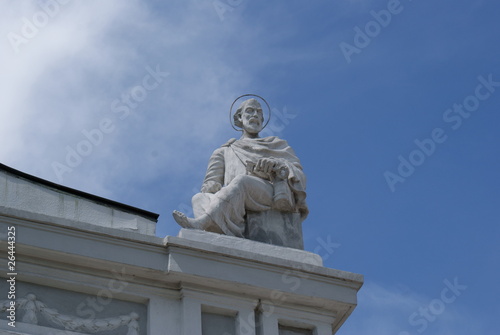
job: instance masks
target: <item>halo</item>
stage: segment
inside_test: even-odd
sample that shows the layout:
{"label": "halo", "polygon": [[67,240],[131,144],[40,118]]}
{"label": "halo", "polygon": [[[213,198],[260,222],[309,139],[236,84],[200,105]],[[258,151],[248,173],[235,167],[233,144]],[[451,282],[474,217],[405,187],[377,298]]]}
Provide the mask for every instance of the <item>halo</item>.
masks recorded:
{"label": "halo", "polygon": [[262,128],[261,131],[267,126],[271,118],[271,109],[268,103],[265,99],[258,95],[254,94],[245,94],[236,98],[233,102],[230,109],[229,115],[230,123],[233,129],[237,131],[241,131],[242,130],[237,128],[234,124],[233,115],[232,111],[235,104],[238,100],[244,97],[248,97],[251,96],[256,97],[263,101],[266,105],[268,109],[268,113],[269,117],[268,117],[267,121]]}

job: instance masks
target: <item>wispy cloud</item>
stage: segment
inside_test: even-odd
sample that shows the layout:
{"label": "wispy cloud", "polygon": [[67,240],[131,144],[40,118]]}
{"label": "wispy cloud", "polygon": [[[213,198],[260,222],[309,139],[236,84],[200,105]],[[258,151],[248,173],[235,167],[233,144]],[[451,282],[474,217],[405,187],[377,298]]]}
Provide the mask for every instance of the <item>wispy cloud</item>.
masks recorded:
{"label": "wispy cloud", "polygon": [[478,318],[460,302],[460,296],[452,303],[447,304],[443,312],[438,315],[430,315],[436,318],[427,322],[424,330],[423,321],[415,325],[415,320],[425,320],[425,316],[413,318],[413,324],[409,320],[411,315],[419,312],[421,308],[427,308],[433,299],[440,299],[441,291],[437,291],[435,296],[416,293],[405,287],[392,287],[384,286],[371,282],[366,282],[359,294],[357,309],[341,330],[338,335],[360,335],[364,334],[377,335],[408,335],[427,334],[438,335],[485,334]]}
{"label": "wispy cloud", "polygon": [[[2,76],[0,90],[5,98],[2,102],[0,132],[3,144],[0,148],[0,161],[50,180],[61,182],[53,170],[53,162],[64,164],[69,148],[75,149],[79,142],[86,139],[82,132],[98,128],[103,117],[111,119],[115,127],[80,165],[64,175],[63,184],[106,196],[112,195],[109,185],[133,178],[137,181],[150,181],[165,175],[188,174],[194,165],[206,162],[206,155],[201,155],[199,162],[193,152],[207,152],[227,139],[229,127],[227,120],[227,109],[231,99],[238,95],[248,79],[243,69],[229,65],[216,32],[222,25],[210,9],[195,2],[168,4],[171,8],[159,15],[143,1],[70,2],[59,7],[59,12],[26,43],[20,44],[16,53],[7,36],[11,31],[21,36],[24,22],[43,10],[37,2],[24,3],[12,2],[0,4],[2,42]],[[112,103],[141,83],[148,67],[157,68],[170,74],[159,87],[151,92],[127,118],[119,119],[112,109]]]}

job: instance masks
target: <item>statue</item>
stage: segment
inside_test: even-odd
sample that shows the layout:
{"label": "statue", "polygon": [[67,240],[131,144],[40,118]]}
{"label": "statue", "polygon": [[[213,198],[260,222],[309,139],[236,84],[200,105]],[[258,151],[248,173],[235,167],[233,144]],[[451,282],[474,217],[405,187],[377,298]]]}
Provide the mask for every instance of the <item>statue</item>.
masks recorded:
{"label": "statue", "polygon": [[[241,128],[242,134],[240,140],[232,139],[214,151],[210,159],[201,192],[193,196],[192,201],[194,218],[190,218],[178,211],[173,211],[173,217],[178,224],[185,228],[198,229],[233,236],[254,239],[274,244],[303,248],[301,225],[299,235],[300,241],[291,243],[282,242],[283,236],[271,238],[257,238],[248,237],[250,223],[248,219],[251,214],[258,215],[267,212],[275,212],[274,219],[260,219],[254,222],[265,220],[284,221],[267,223],[267,225],[282,225],[295,220],[300,225],[309,212],[306,203],[306,178],[299,160],[287,142],[275,136],[260,138],[259,133],[264,127],[263,109],[257,99],[253,98],[243,101],[233,116],[234,125]],[[283,235],[283,233],[274,233],[274,235]]]}

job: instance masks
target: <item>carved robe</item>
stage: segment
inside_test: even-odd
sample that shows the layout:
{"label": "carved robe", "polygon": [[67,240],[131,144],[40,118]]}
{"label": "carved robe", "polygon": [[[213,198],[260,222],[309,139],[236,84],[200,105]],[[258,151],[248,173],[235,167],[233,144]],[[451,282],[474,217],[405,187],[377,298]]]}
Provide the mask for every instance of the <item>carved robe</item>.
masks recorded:
{"label": "carved robe", "polygon": [[292,149],[286,141],[274,136],[269,137],[252,139],[246,138],[238,140],[232,139],[222,146],[214,151],[209,161],[208,167],[204,181],[204,186],[207,182],[212,181],[220,183],[223,187],[216,193],[198,193],[193,198],[193,209],[196,218],[205,214],[209,215],[213,224],[209,230],[232,236],[243,237],[245,229],[245,217],[246,211],[264,211],[273,209],[273,201],[274,189],[272,181],[268,175],[256,173],[247,174],[247,161],[257,163],[260,158],[273,158],[283,163],[289,170],[288,178],[284,188],[292,201],[293,207],[291,211],[300,212],[302,219],[307,216],[308,210],[305,200],[306,179],[299,160]]}

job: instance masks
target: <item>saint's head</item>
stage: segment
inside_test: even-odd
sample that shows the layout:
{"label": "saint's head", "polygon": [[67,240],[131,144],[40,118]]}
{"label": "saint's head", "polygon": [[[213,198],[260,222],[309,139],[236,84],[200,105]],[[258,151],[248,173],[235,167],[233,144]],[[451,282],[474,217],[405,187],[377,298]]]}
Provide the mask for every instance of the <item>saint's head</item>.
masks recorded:
{"label": "saint's head", "polygon": [[234,115],[234,125],[242,129],[245,137],[258,137],[258,133],[262,130],[264,120],[262,108],[259,102],[256,99],[252,98],[242,102],[240,106]]}

